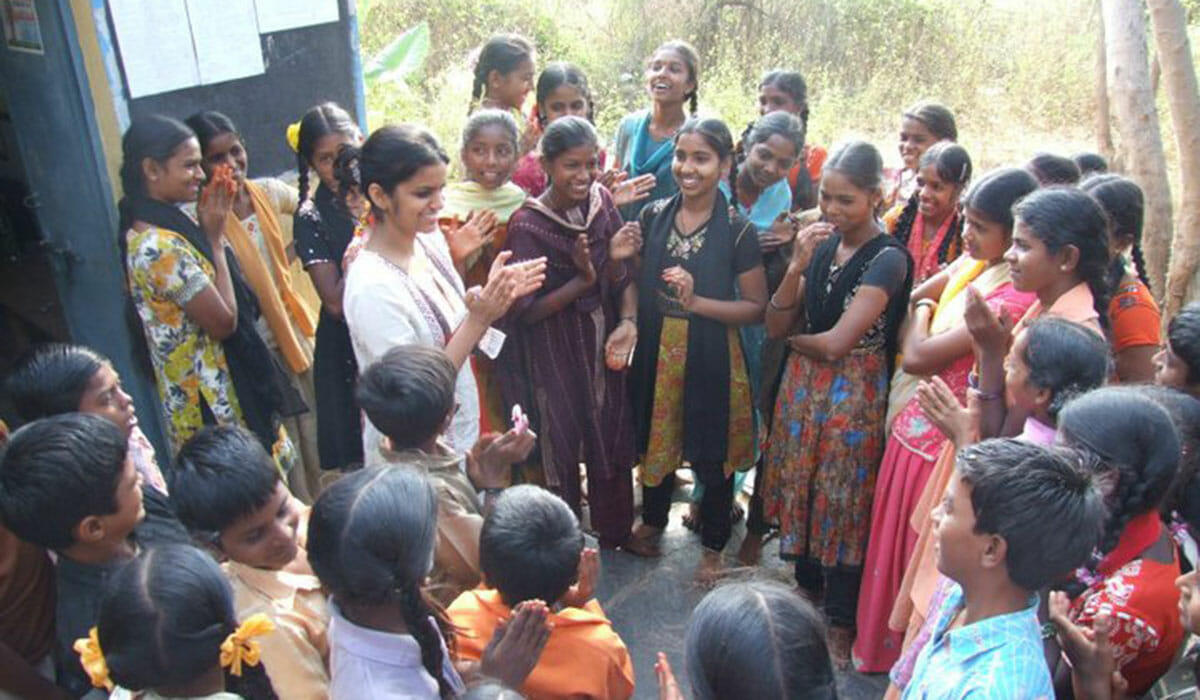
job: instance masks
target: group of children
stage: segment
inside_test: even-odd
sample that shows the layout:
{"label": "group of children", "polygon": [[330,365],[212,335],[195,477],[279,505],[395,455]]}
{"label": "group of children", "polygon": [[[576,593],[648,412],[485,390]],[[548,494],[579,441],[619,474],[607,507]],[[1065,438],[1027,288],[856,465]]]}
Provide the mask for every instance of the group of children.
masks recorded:
{"label": "group of children", "polygon": [[[595,597],[600,547],[656,557],[682,467],[693,479],[687,519],[703,544],[696,580],[712,586],[728,575],[723,553],[738,518],[748,519],[737,559],[752,567],[774,532],[799,590],[763,582],[725,583],[703,599],[688,624],[683,682],[661,655],[655,667],[661,698],[836,697],[835,668],[890,674],[889,697],[1106,698],[1189,681],[1188,633],[1200,631],[1191,527],[1200,527],[1200,305],[1172,317],[1166,333],[1141,267],[1142,192],[1129,178],[1103,173],[1103,159],[1037,155],[1025,166],[976,175],[949,108],[923,101],[901,115],[899,173],[886,173],[877,147],[855,140],[826,152],[806,143],[807,87],[798,73],[772,70],[759,84],[760,117],[738,137],[721,119],[697,116],[700,58],[685,41],[663,43],[646,62],[647,109],[625,116],[608,153],[591,122],[593,96],[579,67],[551,62],[538,76],[531,42],[501,34],[481,48],[458,163],[462,180],[448,183],[450,156],[425,129],[385,125],[366,137],[340,106],[320,103],[287,131],[300,171],[299,188],[247,179],[247,151],[232,121],[218,113],[136,119],[123,139],[121,248],[130,292],[130,317],[168,416],[170,459],[156,456],[109,361],[86,347],[38,347],[4,383],[21,421],[0,459],[0,697],[283,698],[323,697],[628,698],[635,690],[630,652]],[[747,514],[739,501],[749,469],[756,474]],[[641,485],[641,522],[635,527],[634,475]]]}

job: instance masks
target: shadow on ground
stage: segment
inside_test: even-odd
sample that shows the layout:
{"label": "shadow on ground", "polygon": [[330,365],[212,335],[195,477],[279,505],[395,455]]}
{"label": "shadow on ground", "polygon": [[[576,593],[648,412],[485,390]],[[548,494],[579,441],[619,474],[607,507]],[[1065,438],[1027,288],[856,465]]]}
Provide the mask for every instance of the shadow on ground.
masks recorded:
{"label": "shadow on ground", "polygon": [[[666,652],[680,682],[684,686],[683,640],[689,616],[706,591],[692,582],[693,573],[700,556],[699,537],[681,526],[681,518],[688,508],[683,501],[687,493],[682,489],[676,493],[669,526],[663,540],[663,557],[656,559],[644,559],[622,552],[602,551],[602,573],[597,597],[630,650],[635,667],[637,689],[634,698],[652,700],[659,696],[653,668],[655,655],[659,651]],[[839,697],[852,700],[875,700],[882,697],[886,687],[886,678],[881,675],[866,675],[850,672],[839,676]],[[777,557],[777,539],[764,546],[763,565],[746,576],[765,577],[792,584],[791,567]],[[745,533],[744,524],[739,523],[727,548],[726,558],[730,566],[736,565],[735,554]]]}

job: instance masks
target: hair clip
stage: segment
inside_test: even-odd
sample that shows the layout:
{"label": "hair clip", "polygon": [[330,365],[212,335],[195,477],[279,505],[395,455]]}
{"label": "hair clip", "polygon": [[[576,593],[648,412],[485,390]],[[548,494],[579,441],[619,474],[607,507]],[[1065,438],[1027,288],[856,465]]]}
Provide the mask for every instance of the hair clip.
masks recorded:
{"label": "hair clip", "polygon": [[289,146],[294,152],[299,152],[299,142],[301,123],[298,121],[289,125],[286,130],[286,139]]}
{"label": "hair clip", "polygon": [[220,647],[220,666],[228,669],[232,675],[240,677],[242,673],[242,663],[256,667],[260,661],[261,651],[259,644],[252,639],[275,630],[275,624],[262,612],[249,617],[239,625],[237,629],[224,640]]}
{"label": "hair clip", "polygon": [[114,689],[114,685],[109,675],[109,671],[99,643],[97,627],[93,626],[89,631],[89,637],[77,639],[73,645],[74,651],[79,655],[81,664],[94,687],[103,688],[110,692]]}

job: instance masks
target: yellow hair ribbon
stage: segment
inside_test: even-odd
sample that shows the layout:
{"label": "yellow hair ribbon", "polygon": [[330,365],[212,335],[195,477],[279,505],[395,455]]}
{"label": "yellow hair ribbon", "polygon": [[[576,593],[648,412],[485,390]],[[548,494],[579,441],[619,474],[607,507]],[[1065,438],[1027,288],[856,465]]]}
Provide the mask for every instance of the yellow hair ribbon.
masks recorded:
{"label": "yellow hair ribbon", "polygon": [[114,689],[114,685],[109,676],[109,671],[99,643],[97,627],[93,626],[89,631],[89,637],[77,639],[73,645],[74,651],[79,654],[82,666],[89,677],[94,687],[103,688],[110,692]]}
{"label": "yellow hair ribbon", "polygon": [[291,124],[287,127],[286,134],[287,143],[294,152],[299,152],[300,122],[296,122]]}
{"label": "yellow hair ribbon", "polygon": [[275,628],[274,623],[262,612],[249,617],[232,633],[225,639],[220,648],[220,666],[229,669],[232,675],[240,677],[242,673],[242,663],[256,667],[260,660],[261,651],[258,643],[251,638],[272,632]]}

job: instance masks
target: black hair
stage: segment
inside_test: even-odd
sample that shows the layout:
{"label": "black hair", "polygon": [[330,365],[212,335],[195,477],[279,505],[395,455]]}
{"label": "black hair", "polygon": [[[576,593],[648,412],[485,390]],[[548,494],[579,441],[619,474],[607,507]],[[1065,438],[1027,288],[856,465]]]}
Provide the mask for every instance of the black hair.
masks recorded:
{"label": "black hair", "polygon": [[1167,411],[1150,399],[1114,388],[1097,389],[1068,403],[1060,415],[1058,431],[1067,444],[1089,451],[1101,461],[1100,468],[1116,475],[1110,509],[1099,551],[1104,555],[1114,549],[1130,518],[1159,507],[1175,477],[1180,457],[1180,443],[1177,431]]}
{"label": "black hair", "polygon": [[1030,323],[1024,331],[1025,344],[1022,360],[1028,369],[1028,381],[1034,386],[1049,390],[1052,396],[1046,411],[1050,418],[1056,420],[1062,408],[1074,398],[1102,386],[1111,373],[1112,366],[1108,344],[1093,331],[1085,327],[1058,317],[1044,316]]}
{"label": "black hair", "polygon": [[359,378],[355,392],[356,400],[373,426],[389,438],[395,451],[419,447],[438,435],[454,408],[457,371],[443,350],[424,345],[409,344],[394,347],[365,369]]}
{"label": "black hair", "polygon": [[728,698],[787,698],[791,700],[831,700],[837,698],[836,681],[825,639],[826,631],[822,617],[811,604],[790,588],[777,582],[749,581],[722,585],[706,595],[692,613],[685,639],[686,670],[693,700],[718,700]]}
{"label": "black hair", "polygon": [[1109,249],[1107,237],[1108,223],[1103,211],[1094,198],[1074,187],[1053,186],[1042,188],[1030,194],[1014,206],[1014,216],[1034,233],[1052,255],[1068,245],[1074,246],[1079,252],[1077,271],[1079,278],[1087,284],[1093,296],[1094,304],[1102,328],[1108,329],[1108,304],[1112,292],[1109,276]]}
{"label": "black hair", "polygon": [[735,149],[732,135],[727,125],[718,118],[701,118],[693,116],[687,119],[676,133],[673,140],[677,144],[681,137],[688,134],[696,134],[702,137],[709,146],[717,155],[719,161],[729,158],[731,163],[730,167],[729,182],[731,195],[730,200],[731,205],[737,202],[737,195],[736,184],[738,173],[737,160],[734,156]]}
{"label": "black hair", "polygon": [[27,422],[49,416],[77,411],[89,384],[104,365],[112,366],[108,359],[88,347],[64,343],[50,343],[35,347],[20,358],[3,385],[20,419]]}
{"label": "black hair", "polygon": [[1063,156],[1047,153],[1038,153],[1028,162],[1027,167],[1042,186],[1059,185],[1074,185],[1078,183],[1081,177],[1080,169],[1072,159]]}
{"label": "black hair", "polygon": [[180,449],[170,474],[171,500],[178,518],[193,535],[209,543],[217,543],[221,531],[263,507],[271,498],[282,478],[273,460],[253,433],[238,425],[205,426],[187,440]]}
{"label": "black hair", "polygon": [[205,110],[192,115],[185,120],[186,125],[194,132],[199,142],[201,153],[205,152],[212,140],[226,133],[232,133],[241,139],[240,133],[230,118],[221,112],[210,110]]}
{"label": "black hair", "polygon": [[483,109],[475,112],[469,116],[462,131],[461,141],[463,149],[483,129],[494,126],[502,128],[512,143],[515,151],[519,149],[520,128],[512,114],[506,111],[498,109]]}
{"label": "black hair", "polygon": [[1107,173],[1109,169],[1108,161],[1102,156],[1098,154],[1089,152],[1075,154],[1072,158],[1080,172],[1084,177],[1094,174],[1100,174]]}
{"label": "black hair", "polygon": [[[118,205],[119,219],[117,238],[124,288],[130,289],[127,233],[134,223],[133,204],[135,199],[147,196],[142,163],[148,158],[162,165],[188,140],[196,137],[191,129],[181,121],[159,114],[152,114],[135,119],[122,137],[122,162],[119,172],[123,195]],[[149,377],[155,376],[152,361],[145,343],[145,330],[131,295],[126,293],[125,313],[127,329],[133,342],[136,367]]]}
{"label": "black hair", "polygon": [[310,163],[319,140],[327,135],[336,134],[353,137],[359,134],[358,126],[344,109],[333,102],[324,102],[309,109],[300,120],[297,145],[297,157],[299,201],[303,203],[309,196],[309,171]]}
{"label": "black hair", "polygon": [[1164,519],[1170,521],[1175,514],[1195,533],[1200,533],[1200,483],[1196,478],[1200,465],[1200,400],[1184,392],[1170,387],[1142,384],[1113,387],[1150,399],[1164,409],[1172,419],[1180,442],[1180,456],[1179,465],[1171,485],[1163,499],[1161,509]]}
{"label": "black hair", "polygon": [[385,191],[390,193],[397,185],[410,179],[423,168],[432,165],[449,163],[449,158],[432,133],[420,127],[409,125],[388,125],[375,130],[363,145],[359,156],[360,186],[371,205],[372,210],[378,218],[384,213],[369,196],[369,185],[378,184]]}
{"label": "black hair", "polygon": [[482,98],[489,74],[494,70],[503,75],[507,75],[520,66],[525,60],[532,60],[535,51],[531,42],[524,37],[516,34],[497,34],[489,38],[481,48],[474,70],[474,80],[472,88],[472,106]]}
{"label": "black hair", "polygon": [[928,101],[915,103],[901,115],[905,118],[911,119],[921,123],[939,140],[956,141],[958,134],[955,116],[949,108],[939,103]]}
{"label": "black hair", "polygon": [[760,91],[765,87],[775,87],[789,96],[799,108],[798,116],[806,131],[810,112],[807,97],[807,83],[800,72],[776,69],[768,72],[762,77],[758,87]]}
{"label": "black hair", "polygon": [[682,60],[687,68],[689,80],[693,81],[694,89],[684,97],[688,101],[690,114],[694,116],[698,109],[699,72],[700,64],[699,54],[691,44],[685,41],[676,39],[664,43],[657,47],[652,55],[665,51],[675,52]]}
{"label": "black hair", "polygon": [[558,496],[537,486],[519,485],[505,490],[498,498],[491,513],[485,517],[480,536],[480,567],[486,581],[497,589],[506,605],[513,607],[524,601],[538,599],[550,605],[558,602],[576,580],[584,539],[577,518],[566,503]]}
{"label": "black hair", "polygon": [[552,161],[570,149],[587,146],[598,147],[599,142],[595,127],[585,119],[571,115],[566,115],[550,123],[546,128],[539,143],[539,153],[547,162]]}
{"label": "black hair", "polygon": [[128,443],[118,428],[109,420],[93,414],[66,413],[37,420],[12,433],[0,461],[0,521],[19,538],[47,549],[63,550],[75,543],[74,529],[87,517],[110,515],[118,511],[117,491],[126,463]]}
{"label": "black hair", "polygon": [[[968,185],[972,176],[972,161],[966,149],[952,141],[939,141],[927,149],[922,155],[919,161],[919,170],[932,165],[940,178],[963,189]],[[952,219],[949,230],[941,242],[937,254],[938,264],[944,264],[957,258],[962,253],[962,240],[963,218],[957,205],[950,215]],[[892,235],[907,246],[919,210],[920,190],[911,195],[897,222]]]}
{"label": "black hair", "polygon": [[[1145,271],[1146,267],[1141,245],[1145,205],[1143,190],[1132,179],[1112,174],[1101,174],[1088,177],[1080,185],[1080,189],[1089,194],[1101,205],[1110,223],[1110,235],[1117,240],[1132,240],[1131,254],[1138,277],[1149,290],[1150,283]],[[1112,260],[1111,283],[1114,290],[1125,274],[1125,260],[1119,256]]]}
{"label": "black hair", "polygon": [[[190,545],[168,544],[149,548],[109,578],[99,601],[96,624],[100,646],[113,681],[126,689],[140,691],[179,685],[193,681],[220,666],[221,645],[238,627],[230,584],[218,564],[203,551]],[[243,664],[240,678],[226,671],[226,690],[249,700],[273,700],[276,696],[262,664]]]}
{"label": "black hair", "polygon": [[586,75],[581,68],[572,63],[559,61],[548,64],[539,75],[535,91],[539,123],[545,127],[545,118],[542,107],[545,102],[556,89],[563,85],[571,85],[578,89],[582,98],[586,101],[588,107],[587,120],[594,122],[594,103],[593,98]]}
{"label": "black hair", "polygon": [[868,191],[879,190],[882,184],[882,158],[875,146],[865,141],[851,141],[842,144],[835,148],[824,164],[822,172],[836,172],[844,176],[857,188]]}
{"label": "black hair", "polygon": [[1008,577],[1016,586],[1028,591],[1039,590],[1085,562],[1094,549],[1104,526],[1105,504],[1096,473],[1088,468],[1085,456],[1059,448],[1050,449],[1016,438],[989,439],[965,448],[957,456],[956,472],[969,488],[977,534],[993,534],[1003,538],[1007,544],[1005,560]]}
{"label": "black hair", "polygon": [[789,113],[781,111],[776,111],[760,117],[752,126],[745,139],[745,148],[747,152],[755,145],[767,141],[773,136],[780,136],[793,144],[797,158],[801,158],[805,140],[805,126],[797,117]]}
{"label": "black hair", "polygon": [[991,171],[973,184],[963,198],[964,206],[979,211],[989,220],[1004,227],[1011,233],[1014,224],[1013,215],[1013,208],[1016,203],[1039,187],[1035,178],[1026,170],[1010,167]]}
{"label": "black hair", "polygon": [[432,565],[436,539],[437,499],[432,486],[416,467],[401,465],[361,469],[345,476],[323,491],[311,510],[307,542],[310,565],[335,602],[343,606],[397,606],[409,632],[420,645],[423,666],[438,683],[440,696],[447,699],[454,693],[443,673],[443,650],[438,625],[447,623],[444,616],[426,595],[421,586]]}
{"label": "black hair", "polygon": [[361,147],[350,144],[343,144],[339,149],[334,162],[333,175],[338,187],[338,196],[335,201],[340,208],[348,213],[346,202],[346,195],[352,188],[362,193],[360,170]]}
{"label": "black hair", "polygon": [[1167,340],[1171,352],[1180,358],[1187,367],[1187,374],[1186,381],[1189,386],[1200,382],[1200,302],[1194,302],[1185,306],[1172,317],[1168,325]]}

